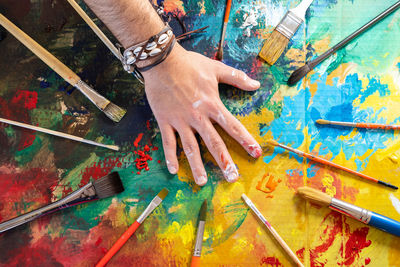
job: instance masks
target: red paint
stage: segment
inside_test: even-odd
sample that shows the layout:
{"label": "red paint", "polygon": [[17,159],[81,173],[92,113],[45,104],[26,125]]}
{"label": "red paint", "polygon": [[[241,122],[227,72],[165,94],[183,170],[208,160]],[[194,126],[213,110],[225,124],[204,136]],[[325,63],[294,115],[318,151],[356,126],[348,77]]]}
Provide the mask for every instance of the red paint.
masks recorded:
{"label": "red paint", "polygon": [[292,170],[291,173],[286,175],[287,177],[287,183],[288,187],[293,189],[297,190],[298,187],[304,186],[303,177],[303,173],[302,175],[301,170],[295,169],[296,170]]}
{"label": "red paint", "polygon": [[150,123],[148,119],[146,122],[146,126],[148,130],[151,130],[150,125]]}
{"label": "red paint", "polygon": [[139,134],[135,140],[134,139],[134,143],[133,143],[135,147],[138,147],[138,145],[141,140],[143,136],[143,133],[139,133]]}
{"label": "red paint", "polygon": [[161,160],[156,161],[160,164],[161,162]]}
{"label": "red paint", "polygon": [[103,177],[107,175],[116,167],[122,167],[122,163],[119,158],[107,158],[102,161],[95,163],[91,166],[90,167],[86,167],[82,174],[82,178],[80,183],[79,186],[83,186],[87,184],[90,180],[92,178],[96,180],[97,179]]}
{"label": "red paint", "polygon": [[38,95],[37,92],[34,92],[22,90],[18,90],[17,92],[11,100],[11,104],[16,105],[14,104],[20,105],[24,108],[30,110],[36,108],[37,103],[38,99]]}
{"label": "red paint", "polygon": [[[143,169],[147,171],[149,170],[148,163],[149,159],[151,162],[152,158],[150,155],[149,155],[144,152],[148,152],[150,150],[149,148],[146,144],[145,149],[143,150],[138,150],[137,153],[139,156],[139,158],[137,158],[133,161],[136,163],[135,165],[138,170],[142,170]],[[146,145],[147,147],[147,149],[146,150]]]}
{"label": "red paint", "polygon": [[297,251],[296,252],[297,257],[302,261],[304,261],[304,256],[305,248],[302,248]]}
{"label": "red paint", "polygon": [[359,255],[363,249],[370,246],[371,244],[371,240],[367,240],[366,236],[368,235],[369,229],[368,227],[364,227],[354,230],[354,232],[350,233],[349,226],[350,225],[346,224],[345,231],[347,233],[349,233],[347,243],[346,241],[344,252],[344,258],[343,262],[339,263],[340,265],[351,266],[358,257],[359,259]]}
{"label": "red paint", "polygon": [[272,257],[263,257],[261,260],[261,264],[265,264],[278,267],[279,266],[283,266],[280,262],[278,258]]}
{"label": "red paint", "polygon": [[102,242],[102,238],[100,236],[96,242],[95,241],[95,246],[99,246]]}
{"label": "red paint", "polygon": [[365,259],[365,265],[368,265],[371,261],[371,259],[369,257]]}
{"label": "red paint", "polygon": [[153,146],[152,149],[154,151],[158,150],[159,148],[157,146]]}

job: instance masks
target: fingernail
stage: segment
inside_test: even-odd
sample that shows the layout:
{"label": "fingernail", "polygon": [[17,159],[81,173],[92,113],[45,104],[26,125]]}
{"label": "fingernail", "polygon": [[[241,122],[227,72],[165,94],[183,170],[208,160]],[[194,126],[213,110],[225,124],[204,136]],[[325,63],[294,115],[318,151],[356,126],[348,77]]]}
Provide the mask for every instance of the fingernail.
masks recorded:
{"label": "fingernail", "polygon": [[207,182],[207,176],[205,175],[200,175],[202,176],[198,176],[196,179],[196,184],[200,185],[201,186],[205,185]]}
{"label": "fingernail", "polygon": [[224,175],[227,181],[231,183],[236,181],[237,180],[239,176],[238,171],[236,167],[233,163],[231,163],[227,165],[224,171]]}
{"label": "fingernail", "polygon": [[256,87],[260,87],[260,82],[256,80],[251,80],[250,82],[251,86]]}
{"label": "fingernail", "polygon": [[252,144],[254,145],[249,145],[249,147],[250,155],[255,158],[259,158],[262,154],[262,150],[259,144]]}
{"label": "fingernail", "polygon": [[172,174],[176,174],[177,173],[177,169],[173,166],[167,166],[170,173]]}

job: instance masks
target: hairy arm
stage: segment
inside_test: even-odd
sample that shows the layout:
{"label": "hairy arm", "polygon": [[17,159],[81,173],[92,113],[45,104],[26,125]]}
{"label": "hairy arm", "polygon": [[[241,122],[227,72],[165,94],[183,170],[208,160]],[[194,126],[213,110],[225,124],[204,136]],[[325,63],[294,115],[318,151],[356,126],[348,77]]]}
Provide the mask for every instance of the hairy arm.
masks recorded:
{"label": "hairy arm", "polygon": [[[179,165],[176,153],[177,142],[175,132],[179,134],[183,148],[191,168],[194,179],[197,184],[202,185],[207,184],[207,175],[200,154],[200,150],[195,136],[196,132],[201,136],[208,149],[221,169],[224,176],[228,182],[235,182],[239,177],[238,170],[229,153],[226,146],[213,124],[217,123],[240,144],[252,157],[259,157],[262,153],[260,146],[245,128],[225,107],[219,97],[218,83],[226,83],[242,89],[251,91],[259,88],[260,83],[250,78],[243,72],[227,66],[222,63],[205,57],[197,53],[187,51],[177,43],[165,61],[151,69],[142,73],[145,80],[145,89],[147,98],[158,123],[162,135],[163,145],[167,166],[170,172],[174,174],[178,171]],[[164,26],[151,4],[146,0],[85,0],[98,17],[104,22],[125,48],[146,40],[161,31]]]}

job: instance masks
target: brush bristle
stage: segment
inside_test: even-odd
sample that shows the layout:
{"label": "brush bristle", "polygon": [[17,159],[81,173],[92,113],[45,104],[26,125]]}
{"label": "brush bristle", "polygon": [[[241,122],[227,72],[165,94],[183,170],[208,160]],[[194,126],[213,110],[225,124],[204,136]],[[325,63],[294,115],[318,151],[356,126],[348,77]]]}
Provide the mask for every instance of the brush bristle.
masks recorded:
{"label": "brush bristle", "polygon": [[299,68],[293,72],[289,78],[287,83],[289,86],[293,86],[294,85],[304,77],[305,77],[310,70],[311,70],[308,64],[305,64],[305,65]]}
{"label": "brush bristle", "polygon": [[164,198],[168,195],[169,191],[165,188],[163,189],[159,192],[157,196],[163,200],[164,200]]}
{"label": "brush bristle", "polygon": [[204,200],[201,206],[200,212],[199,215],[199,220],[202,221],[206,221],[207,207],[207,200]]}
{"label": "brush bristle", "polygon": [[124,191],[124,188],[118,172],[113,172],[93,182],[94,187],[96,191],[96,194],[100,199],[109,197],[115,195]]}
{"label": "brush bristle", "polygon": [[325,193],[322,192],[318,190],[308,187],[301,187],[297,189],[297,193],[303,197],[311,201],[311,202],[318,203],[323,205],[328,206],[331,204],[332,197],[331,197]]}
{"label": "brush bristle", "polygon": [[119,151],[120,149],[120,147],[116,145],[110,145],[106,146],[110,149],[111,149],[115,151]]}
{"label": "brush bristle", "polygon": [[289,41],[289,39],[282,34],[276,30],[274,30],[270,35],[269,37],[264,43],[263,47],[259,53],[259,56],[268,63],[268,64],[273,65],[281,55],[287,46]]}
{"label": "brush bristle", "polygon": [[115,122],[119,122],[124,116],[126,114],[126,110],[110,102],[103,111],[106,115],[108,117]]}
{"label": "brush bristle", "polygon": [[319,119],[315,121],[319,124],[329,124],[329,121],[327,121],[329,120]]}
{"label": "brush bristle", "polygon": [[267,140],[267,143],[273,146],[279,146],[279,143],[272,139],[268,139],[270,140]]}
{"label": "brush bristle", "polygon": [[216,56],[217,60],[220,60],[220,62],[223,58],[223,50],[221,47],[220,50],[219,48]]}

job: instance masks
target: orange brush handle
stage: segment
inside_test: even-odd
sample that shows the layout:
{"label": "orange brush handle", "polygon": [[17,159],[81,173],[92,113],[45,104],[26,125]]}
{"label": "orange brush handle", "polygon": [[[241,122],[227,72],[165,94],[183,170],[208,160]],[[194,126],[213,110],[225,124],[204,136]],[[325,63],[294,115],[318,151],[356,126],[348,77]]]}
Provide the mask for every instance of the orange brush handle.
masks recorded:
{"label": "orange brush handle", "polygon": [[102,267],[106,265],[107,263],[120,249],[133,234],[140,225],[140,223],[136,221],[125,231],[125,232],[117,241],[106,254],[97,264],[96,267]]}
{"label": "orange brush handle", "polygon": [[194,256],[192,256],[191,265],[191,267],[199,267],[200,265],[200,257]]}
{"label": "orange brush handle", "polygon": [[377,179],[364,174],[358,172],[348,168],[342,166],[327,160],[312,155],[307,153],[303,152],[305,157],[313,161],[326,165],[334,167],[353,174],[371,181],[378,183],[380,181]]}
{"label": "orange brush handle", "polygon": [[231,6],[231,0],[227,0],[226,5],[225,13],[224,18],[224,23],[227,23],[229,19],[229,17]]}
{"label": "orange brush handle", "polygon": [[400,125],[387,125],[383,124],[365,123],[356,123],[356,127],[360,128],[375,129],[384,129],[386,130],[393,129],[395,130],[400,129]]}

